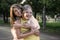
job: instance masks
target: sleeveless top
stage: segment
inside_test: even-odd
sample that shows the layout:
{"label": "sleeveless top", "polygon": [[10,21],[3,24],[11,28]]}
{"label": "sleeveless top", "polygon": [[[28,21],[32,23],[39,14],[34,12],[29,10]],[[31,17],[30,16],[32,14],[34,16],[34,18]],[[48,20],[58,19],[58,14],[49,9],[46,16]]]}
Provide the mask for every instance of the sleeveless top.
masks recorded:
{"label": "sleeveless top", "polygon": [[[21,27],[20,30],[21,33],[26,33],[30,31],[30,29],[25,28]],[[21,17],[21,22],[19,23],[23,24],[27,22],[29,20],[23,20]]]}
{"label": "sleeveless top", "polygon": [[[35,35],[35,34],[28,36],[22,39],[27,40],[40,40],[40,37]],[[27,29],[22,27],[20,30],[22,34],[23,33],[30,31],[30,29]],[[21,19],[21,22],[22,24],[28,22],[28,20],[25,20]]]}

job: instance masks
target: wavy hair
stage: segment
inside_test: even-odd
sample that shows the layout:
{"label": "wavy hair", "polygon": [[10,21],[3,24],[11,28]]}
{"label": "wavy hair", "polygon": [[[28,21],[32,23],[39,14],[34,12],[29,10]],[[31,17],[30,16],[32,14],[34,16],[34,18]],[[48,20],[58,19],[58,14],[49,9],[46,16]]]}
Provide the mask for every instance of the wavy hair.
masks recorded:
{"label": "wavy hair", "polygon": [[10,23],[12,27],[14,23],[14,22],[16,18],[16,17],[13,10],[14,8],[18,8],[21,9],[22,12],[22,6],[18,4],[13,4],[10,8]]}

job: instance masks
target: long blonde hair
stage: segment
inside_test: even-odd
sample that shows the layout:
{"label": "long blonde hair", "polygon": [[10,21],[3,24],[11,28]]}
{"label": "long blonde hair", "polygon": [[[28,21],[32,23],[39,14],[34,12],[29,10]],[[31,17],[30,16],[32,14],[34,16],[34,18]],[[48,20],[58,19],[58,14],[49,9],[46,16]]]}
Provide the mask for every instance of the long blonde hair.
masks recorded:
{"label": "long blonde hair", "polygon": [[18,8],[22,9],[22,6],[18,4],[13,4],[10,8],[10,22],[11,26],[13,26],[15,19],[13,13],[14,15],[13,9],[17,7],[20,7]]}

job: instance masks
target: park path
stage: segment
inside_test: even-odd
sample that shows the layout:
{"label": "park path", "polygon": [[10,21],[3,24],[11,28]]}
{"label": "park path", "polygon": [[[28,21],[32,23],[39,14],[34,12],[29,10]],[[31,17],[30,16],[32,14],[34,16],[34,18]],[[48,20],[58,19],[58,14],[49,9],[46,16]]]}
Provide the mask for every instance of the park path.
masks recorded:
{"label": "park path", "polygon": [[[8,27],[0,26],[0,40],[12,40],[12,36],[10,31],[10,27]],[[41,40],[60,40],[60,38],[58,37],[49,35],[41,32],[40,35]]]}

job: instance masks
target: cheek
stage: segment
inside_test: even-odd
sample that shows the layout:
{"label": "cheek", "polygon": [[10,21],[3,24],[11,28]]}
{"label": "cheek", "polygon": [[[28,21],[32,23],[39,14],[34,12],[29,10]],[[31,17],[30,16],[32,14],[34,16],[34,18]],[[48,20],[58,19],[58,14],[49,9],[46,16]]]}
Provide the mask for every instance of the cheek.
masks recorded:
{"label": "cheek", "polygon": [[31,13],[30,18],[32,15]]}
{"label": "cheek", "polygon": [[17,17],[19,15],[17,12]]}
{"label": "cheek", "polygon": [[26,13],[25,12],[24,17],[26,17]]}
{"label": "cheek", "polygon": [[18,15],[23,15],[20,13],[18,13]]}
{"label": "cheek", "polygon": [[17,15],[20,16],[22,15],[21,12],[18,12]]}
{"label": "cheek", "polygon": [[17,16],[21,16],[21,14],[17,13],[14,14]]}
{"label": "cheek", "polygon": [[15,12],[15,15],[18,16],[18,13]]}

